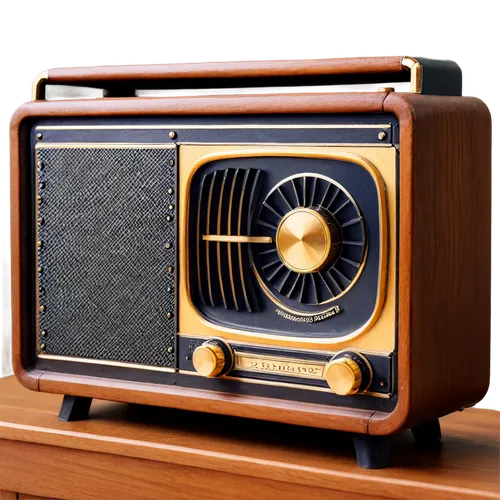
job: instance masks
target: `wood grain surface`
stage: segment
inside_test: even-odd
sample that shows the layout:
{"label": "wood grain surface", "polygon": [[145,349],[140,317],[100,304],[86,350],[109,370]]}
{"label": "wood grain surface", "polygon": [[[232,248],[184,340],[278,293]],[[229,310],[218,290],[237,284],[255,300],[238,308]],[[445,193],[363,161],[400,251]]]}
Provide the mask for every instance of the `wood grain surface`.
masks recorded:
{"label": "wood grain surface", "polygon": [[487,106],[477,98],[430,96],[390,93],[384,101],[384,111],[396,114],[401,127],[400,164],[399,258],[398,357],[399,400],[395,411],[389,415],[377,412],[370,419],[369,432],[376,434],[391,432],[470,406],[481,400],[488,388],[490,359],[491,185],[491,118]]}
{"label": "wood grain surface", "polygon": [[48,71],[48,82],[55,84],[86,85],[108,85],[117,82],[145,82],[159,80],[165,82],[181,80],[183,87],[190,86],[196,86],[198,80],[207,80],[214,86],[214,81],[221,80],[230,81],[236,79],[244,79],[250,86],[254,81],[270,78],[279,82],[296,77],[307,77],[309,83],[316,77],[321,77],[345,75],[392,75],[408,71],[402,64],[403,56],[391,56],[387,57],[370,57],[283,61],[259,61],[157,65],[117,66],[110,66],[75,68],[56,68]]}
{"label": "wood grain surface", "polygon": [[18,500],[18,496],[16,492],[8,491],[4,490],[0,490],[0,500]]}
{"label": "wood grain surface", "polygon": [[408,431],[394,439],[392,467],[381,470],[365,470],[357,467],[349,434],[246,419],[146,406],[94,401],[88,421],[61,423],[57,418],[62,396],[30,392],[10,377],[0,380],[0,458],[0,489],[51,498],[80,499],[108,498],[135,499],[268,499],[365,498],[430,499],[500,498],[499,449],[500,414],[494,411],[471,409],[442,419],[443,443],[439,450],[422,450],[415,446]]}

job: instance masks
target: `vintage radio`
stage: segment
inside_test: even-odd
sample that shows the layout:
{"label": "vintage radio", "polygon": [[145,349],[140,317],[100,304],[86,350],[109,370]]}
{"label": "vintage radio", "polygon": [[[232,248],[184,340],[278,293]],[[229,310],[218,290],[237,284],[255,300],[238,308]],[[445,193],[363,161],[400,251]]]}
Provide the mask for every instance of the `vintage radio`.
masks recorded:
{"label": "vintage radio", "polygon": [[[481,100],[461,96],[461,69],[453,62],[402,57],[331,60],[59,69],[40,74],[33,86],[33,101],[18,108],[11,122],[12,178],[12,248],[13,364],[18,379],[29,389],[64,394],[60,419],[86,418],[92,398],[156,405],[353,432],[359,465],[379,468],[387,463],[390,435],[410,427],[418,441],[435,443],[440,437],[438,418],[481,400],[489,383],[491,126],[489,112]],[[386,86],[371,92],[290,92],[290,86],[409,82],[407,93]],[[288,93],[154,96],[153,90],[242,88],[265,86],[288,87]],[[47,100],[54,85],[93,88],[102,98]]]}

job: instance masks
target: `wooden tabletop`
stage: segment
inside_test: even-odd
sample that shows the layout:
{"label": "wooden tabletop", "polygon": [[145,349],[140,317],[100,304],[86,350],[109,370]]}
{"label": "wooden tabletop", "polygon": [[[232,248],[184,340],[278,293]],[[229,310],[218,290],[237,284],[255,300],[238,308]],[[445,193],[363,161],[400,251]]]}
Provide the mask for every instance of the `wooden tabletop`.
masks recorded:
{"label": "wooden tabletop", "polygon": [[442,418],[443,444],[439,450],[425,451],[416,447],[408,431],[394,439],[391,467],[381,470],[364,470],[357,467],[350,437],[343,433],[230,417],[94,400],[88,421],[61,423],[57,417],[62,396],[38,393],[26,390],[12,377],[0,379],[0,490],[18,492],[46,497],[76,499],[182,499],[292,500],[376,498],[420,499],[500,498],[499,448],[500,412],[488,410],[471,409]]}

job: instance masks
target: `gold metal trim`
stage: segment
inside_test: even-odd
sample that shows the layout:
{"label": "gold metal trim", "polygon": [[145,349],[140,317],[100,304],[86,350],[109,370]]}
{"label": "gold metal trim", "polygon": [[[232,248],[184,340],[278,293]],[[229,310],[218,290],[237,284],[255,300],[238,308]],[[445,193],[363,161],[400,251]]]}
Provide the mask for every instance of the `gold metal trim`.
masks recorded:
{"label": "gold metal trim", "polygon": [[177,371],[175,368],[159,367],[155,366],[130,363],[113,361],[101,360],[97,360],[70,356],[58,355],[42,354],[38,354],[38,358],[44,359],[62,361],[79,362],[77,363],[93,364],[119,367],[137,369],[154,371],[165,372],[173,373]]}
{"label": "gold metal trim", "polygon": [[[228,143],[221,143],[213,142],[209,143],[191,142],[180,142],[170,145],[165,145],[157,143],[141,144],[143,143],[98,143],[106,145],[102,147],[116,148],[129,147],[140,148],[145,146],[162,147],[189,146],[220,146],[227,147]],[[365,147],[388,148],[394,147],[389,143],[383,143],[376,142],[372,143],[293,143],[292,147]],[[68,142],[66,143],[46,143],[34,146],[36,147],[40,146],[49,147],[53,145],[57,147],[79,147],[89,143],[74,143]],[[272,146],[272,147],[277,146],[283,147],[283,143],[266,143],[258,143],[259,146],[265,147]],[[234,143],[234,147],[247,146],[253,147],[257,143]],[[37,130],[41,128],[37,126]]]}
{"label": "gold metal trim", "polygon": [[86,125],[48,126],[40,126],[36,129],[45,130],[89,130],[93,129],[106,130],[131,130],[138,129],[142,130],[161,129],[175,130],[198,129],[219,129],[223,130],[230,129],[359,129],[375,129],[379,128],[390,129],[392,124],[358,124],[354,125],[348,124],[343,125],[337,124],[308,124],[249,124],[205,125],[194,124],[190,125],[167,125],[163,124],[153,125]]}
{"label": "gold metal trim", "polygon": [[[231,289],[235,306],[238,311],[240,308],[239,302],[237,296],[233,273],[232,256],[232,249],[229,241],[227,245],[228,259],[229,273]],[[229,200],[228,213],[228,235],[231,235],[231,224],[232,208],[234,196],[236,181],[239,170],[236,170],[233,177],[230,194]]]}
{"label": "gold metal trim", "polygon": [[224,235],[216,234],[218,235],[208,234],[202,235],[202,239],[206,241],[222,242],[235,243],[252,243],[265,244],[272,243],[272,237],[260,236],[254,236],[232,235]]}
{"label": "gold metal trim", "polygon": [[422,67],[418,60],[412,57],[404,56],[401,62],[402,66],[410,70],[410,92],[417,93],[421,93],[423,86],[423,74]]}
{"label": "gold metal trim", "polygon": [[[371,143],[294,143],[289,145],[292,147],[366,147],[389,148],[394,147],[390,142],[383,143],[378,141]],[[209,142],[205,143],[199,142],[179,141],[175,144],[180,145],[199,146],[216,146],[227,147],[229,143],[217,142]],[[271,146],[275,146],[284,147],[284,142],[261,142],[257,143],[253,142],[239,142],[233,144],[236,146],[256,146],[256,145],[264,147]]]}
{"label": "gold metal trim", "polygon": [[[227,304],[225,290],[225,283],[222,275],[221,256],[221,245],[220,240],[215,240],[217,243],[217,264],[218,270],[219,284],[224,305],[227,309]],[[220,193],[217,220],[217,235],[220,235],[221,230],[223,201],[224,197],[224,192],[226,183],[227,175],[227,171],[223,177]],[[206,240],[203,238],[206,242],[211,240]]]}
{"label": "gold metal trim", "polygon": [[[313,147],[307,148],[281,144],[280,147],[266,148],[259,144],[248,147],[240,145],[226,144],[224,148],[212,145],[180,146],[179,184],[179,241],[181,258],[179,288],[179,331],[186,336],[197,337],[220,337],[232,341],[240,341],[255,344],[282,346],[293,349],[333,350],[341,348],[350,348],[389,353],[395,349],[395,324],[396,270],[395,266],[396,246],[396,155],[394,148],[361,147],[351,148],[345,146],[334,148]],[[379,204],[383,211],[380,221],[384,221],[381,234],[382,258],[380,265],[380,277],[387,277],[386,283],[379,287],[378,301],[373,314],[366,324],[350,334],[340,338],[325,338],[293,337],[248,331],[217,325],[202,317],[192,302],[189,290],[189,270],[187,266],[189,255],[187,247],[188,237],[186,224],[189,207],[189,191],[194,173],[204,164],[214,160],[238,157],[254,157],[256,156],[279,156],[333,158],[359,163],[375,172],[382,169],[375,180],[379,188]],[[390,208],[385,209],[385,201]],[[391,216],[387,217],[389,211]]]}
{"label": "gold metal trim", "polygon": [[49,71],[43,71],[37,75],[34,80],[32,84],[31,99],[32,101],[41,100],[45,99],[45,85],[47,84],[49,77]]}
{"label": "gold metal trim", "polygon": [[40,142],[35,145],[35,149],[44,148],[91,148],[114,149],[121,149],[125,148],[130,149],[140,149],[144,148],[153,149],[176,149],[176,144],[141,143],[103,143],[105,142],[95,143],[46,143]]}
{"label": "gold metal trim", "polygon": [[234,369],[251,372],[277,374],[285,376],[291,376],[300,378],[324,380],[324,371],[327,363],[319,361],[315,361],[279,356],[264,355],[235,351],[235,364]]}
{"label": "gold metal trim", "polygon": [[[226,375],[226,376],[219,377],[219,380],[228,380],[238,382],[279,387],[283,387],[297,389],[320,392],[332,394],[331,389],[327,388],[297,384],[287,382],[265,381],[267,380],[252,379],[241,377],[235,377]],[[355,395],[358,396],[369,396],[384,399],[388,399],[392,396],[391,394],[372,392],[366,391]],[[185,370],[178,370],[178,374],[201,377],[197,372]]]}
{"label": "gold metal trim", "polygon": [[[243,267],[243,259],[241,243],[237,243],[238,257],[239,270],[241,282],[242,289],[247,310],[251,312],[251,307],[248,296]],[[241,232],[242,214],[245,191],[249,175],[250,170],[246,170],[241,187],[241,193],[238,212],[237,235],[240,236]]]}
{"label": "gold metal trim", "polygon": [[[205,257],[207,269],[207,281],[209,297],[212,306],[216,305],[213,298],[212,285],[211,274],[210,257],[209,244],[208,240],[205,244]],[[215,182],[216,171],[212,177],[209,189],[208,199],[207,204],[206,226],[205,228],[206,232],[209,232],[209,227],[211,219],[211,211],[213,191]],[[201,212],[197,215],[201,216]]]}

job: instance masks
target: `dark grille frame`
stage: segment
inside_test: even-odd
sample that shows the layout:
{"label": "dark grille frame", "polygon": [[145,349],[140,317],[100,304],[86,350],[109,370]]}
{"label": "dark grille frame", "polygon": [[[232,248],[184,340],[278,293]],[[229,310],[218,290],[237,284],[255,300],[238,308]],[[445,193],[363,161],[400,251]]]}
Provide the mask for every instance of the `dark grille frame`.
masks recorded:
{"label": "dark grille frame", "polygon": [[107,144],[45,145],[40,144],[36,153],[37,177],[37,219],[43,220],[38,226],[37,248],[38,294],[38,352],[42,355],[68,356],[103,361],[112,361],[172,368],[176,366],[176,337],[177,327],[175,266],[176,262],[176,147],[169,145],[113,145]]}

